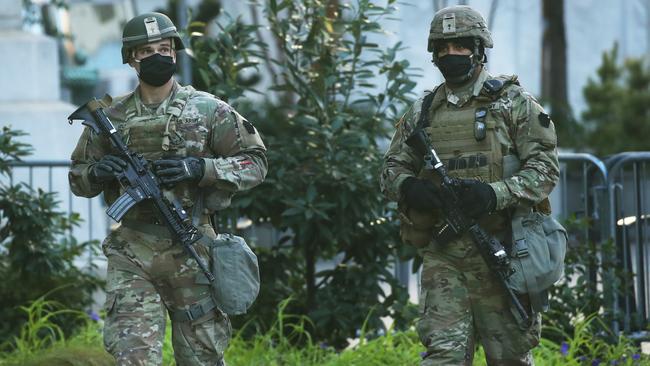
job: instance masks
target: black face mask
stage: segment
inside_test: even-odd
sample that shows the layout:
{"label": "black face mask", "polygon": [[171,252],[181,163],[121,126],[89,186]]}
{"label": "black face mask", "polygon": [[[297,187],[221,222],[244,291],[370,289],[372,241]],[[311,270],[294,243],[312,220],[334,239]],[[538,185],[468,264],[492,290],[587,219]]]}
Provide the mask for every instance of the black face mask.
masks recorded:
{"label": "black face mask", "polygon": [[176,70],[176,64],[171,56],[163,56],[157,53],[153,55],[145,58],[140,61],[140,69],[139,78],[147,84],[158,87],[164,85],[173,75]]}
{"label": "black face mask", "polygon": [[470,79],[474,71],[476,65],[473,61],[473,55],[446,55],[441,57],[440,57],[436,64],[446,81],[456,84],[462,83]]}

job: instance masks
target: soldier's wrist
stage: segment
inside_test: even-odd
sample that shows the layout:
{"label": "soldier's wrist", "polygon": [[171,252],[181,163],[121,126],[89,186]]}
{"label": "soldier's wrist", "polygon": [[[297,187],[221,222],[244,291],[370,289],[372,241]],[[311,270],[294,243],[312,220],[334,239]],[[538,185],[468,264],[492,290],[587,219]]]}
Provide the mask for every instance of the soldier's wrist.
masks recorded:
{"label": "soldier's wrist", "polygon": [[489,183],[489,184],[494,191],[496,200],[496,203],[494,207],[494,211],[498,211],[506,208],[510,206],[514,203],[512,198],[513,198],[512,194],[509,189],[505,182],[500,181]]}

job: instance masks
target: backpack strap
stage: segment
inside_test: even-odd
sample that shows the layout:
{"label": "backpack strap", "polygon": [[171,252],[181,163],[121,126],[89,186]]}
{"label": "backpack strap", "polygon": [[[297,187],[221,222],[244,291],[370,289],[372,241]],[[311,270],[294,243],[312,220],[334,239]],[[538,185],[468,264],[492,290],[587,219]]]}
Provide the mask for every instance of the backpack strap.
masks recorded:
{"label": "backpack strap", "polygon": [[196,201],[194,204],[192,212],[192,222],[193,226],[198,227],[200,218],[203,213],[204,203],[204,191],[202,188],[198,188],[197,196]]}
{"label": "backpack strap", "polygon": [[[429,111],[434,101],[435,97],[437,93],[441,88],[443,84],[440,84],[432,91],[424,96],[417,124],[417,129],[422,129],[430,125],[430,121],[428,118]],[[436,110],[440,105],[438,102],[435,106]]]}
{"label": "backpack strap", "polygon": [[[523,220],[525,216],[531,212],[530,206],[521,206],[516,208],[511,222],[512,226],[512,235],[513,243],[510,257],[514,260],[522,261],[523,274],[527,289],[540,289],[535,276],[530,271],[526,271],[524,266],[525,258],[529,256],[529,249],[525,234],[526,230],[523,225]],[[533,311],[539,313],[547,311],[549,307],[548,292],[547,289],[535,292],[528,291],[528,294]]]}

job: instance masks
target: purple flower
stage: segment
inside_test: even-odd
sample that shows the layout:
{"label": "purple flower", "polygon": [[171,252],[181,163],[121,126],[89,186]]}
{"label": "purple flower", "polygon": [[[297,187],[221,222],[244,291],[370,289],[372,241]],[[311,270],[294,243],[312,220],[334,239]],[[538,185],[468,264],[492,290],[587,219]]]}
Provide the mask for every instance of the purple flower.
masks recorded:
{"label": "purple flower", "polygon": [[619,361],[617,360],[612,360],[611,362],[610,360],[610,365],[618,365],[619,363]]}
{"label": "purple flower", "polygon": [[100,316],[95,312],[90,310],[86,312],[91,320],[95,321],[96,322],[100,320]]}
{"label": "purple flower", "polygon": [[423,359],[427,357],[429,353],[428,351],[423,351],[425,352],[420,352],[420,357]]}
{"label": "purple flower", "polygon": [[598,358],[594,360],[593,360],[591,364],[593,366],[599,366],[601,362]]}
{"label": "purple flower", "polygon": [[632,359],[635,360],[635,361],[640,359],[641,357],[641,355],[639,354],[633,354]]}
{"label": "purple flower", "polygon": [[567,355],[569,351],[569,344],[565,342],[562,342],[561,346],[560,351],[562,354],[562,355],[567,356]]}

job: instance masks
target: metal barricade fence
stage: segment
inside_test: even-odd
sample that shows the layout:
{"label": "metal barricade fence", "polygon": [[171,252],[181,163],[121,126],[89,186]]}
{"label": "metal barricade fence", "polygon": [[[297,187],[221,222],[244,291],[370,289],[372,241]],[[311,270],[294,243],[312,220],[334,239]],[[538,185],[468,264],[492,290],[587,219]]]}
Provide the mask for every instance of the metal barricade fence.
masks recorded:
{"label": "metal barricade fence", "polygon": [[650,197],[648,193],[650,188],[650,177],[648,173],[648,164],[650,164],[650,152],[627,152],[614,155],[605,160],[608,167],[609,225],[608,232],[615,245],[617,251],[616,256],[624,274],[620,282],[612,295],[613,299],[612,309],[614,316],[613,330],[617,332],[621,329],[625,334],[635,333],[639,337],[645,338],[649,335],[646,329],[648,325],[648,288],[650,273],[648,266],[650,252],[648,248],[648,220],[650,216]]}
{"label": "metal barricade fence", "polygon": [[[582,233],[572,233],[578,241],[596,243],[601,250],[606,243],[613,243],[614,253],[598,253],[599,257],[598,263],[616,263],[610,268],[588,268],[590,287],[595,291],[603,291],[604,301],[602,307],[611,317],[611,329],[616,335],[621,331],[627,334],[634,334],[639,337],[647,337],[645,330],[648,326],[650,270],[647,265],[650,261],[650,251],[648,247],[648,224],[650,204],[648,166],[650,162],[650,152],[626,152],[609,157],[603,161],[590,154],[560,153],[560,161],[562,166],[560,181],[556,190],[560,193],[559,205],[555,204],[560,219],[566,219],[570,217],[585,218],[588,224],[582,227]],[[613,256],[613,258],[605,258],[601,256]]]}
{"label": "metal barricade fence", "polygon": [[[58,192],[56,198],[59,203],[59,209],[63,210],[68,214],[75,212],[79,214],[82,220],[79,226],[74,228],[69,234],[80,240],[102,240],[108,232],[109,223],[104,212],[104,203],[101,195],[90,199],[74,196],[70,190],[67,177],[70,164],[70,160],[32,160],[30,161],[14,161],[10,163],[12,174],[7,181],[11,184],[23,183],[34,189],[40,189],[46,192]],[[85,257],[88,265],[97,260],[103,260],[103,256],[96,256],[94,252],[89,252]]]}
{"label": "metal barricade fence", "polygon": [[[568,251],[581,250],[590,246],[579,244],[592,243],[599,244],[607,240],[607,206],[608,202],[606,185],[608,175],[606,166],[603,162],[591,154],[579,153],[563,153],[559,153],[560,167],[560,180],[551,195],[553,213],[557,219],[564,223],[568,228],[570,237]],[[603,272],[600,266],[601,261],[595,259],[587,263],[584,263],[588,295],[594,295],[599,291],[603,291],[602,280],[598,274]],[[565,286],[573,286],[577,278],[571,278],[568,283],[559,284]],[[572,225],[566,225],[569,221],[575,223]],[[609,305],[603,304],[606,308],[611,306],[611,300]]]}

